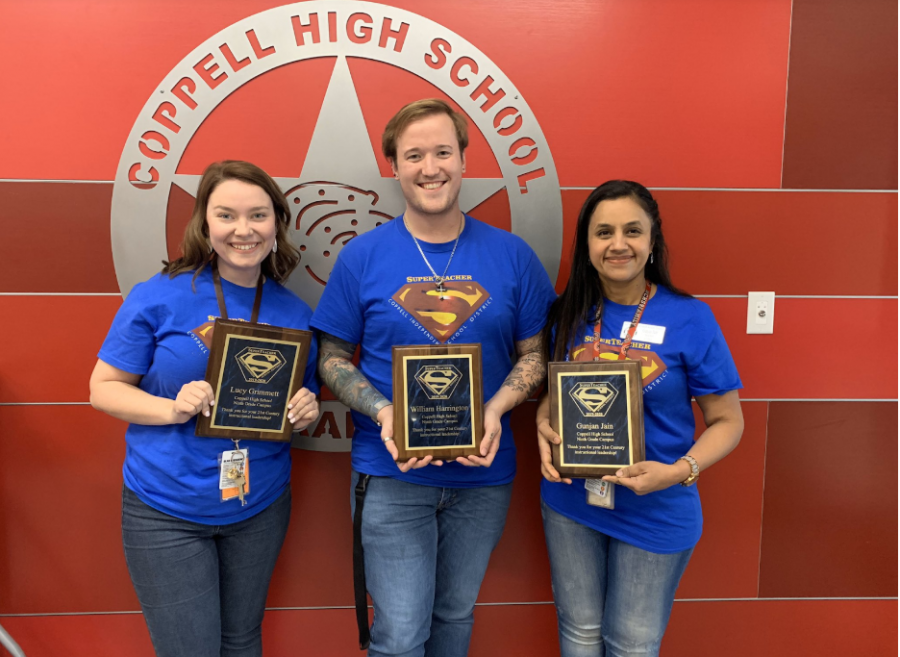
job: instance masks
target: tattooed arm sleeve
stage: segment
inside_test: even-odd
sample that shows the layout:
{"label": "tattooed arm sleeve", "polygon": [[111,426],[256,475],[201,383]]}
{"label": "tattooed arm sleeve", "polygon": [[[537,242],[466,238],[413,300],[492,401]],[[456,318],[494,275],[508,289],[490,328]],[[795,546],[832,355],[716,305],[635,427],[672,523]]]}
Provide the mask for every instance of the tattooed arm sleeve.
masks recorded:
{"label": "tattooed arm sleeve", "polygon": [[546,367],[542,359],[541,350],[541,334],[539,333],[532,337],[516,342],[517,361],[498,392],[491,401],[495,405],[499,404],[503,414],[519,405],[531,396],[539,388],[545,377]]}
{"label": "tattooed arm sleeve", "polygon": [[327,333],[318,332],[319,344],[318,370],[322,380],[341,402],[352,409],[365,414],[374,420],[381,409],[391,403],[358,371],[351,361],[357,346]]}
{"label": "tattooed arm sleeve", "polygon": [[516,342],[516,348],[518,359],[512,370],[505,380],[502,386],[510,388],[521,395],[520,403],[534,394],[545,378],[546,368],[541,356],[542,343],[540,332],[532,337]]}

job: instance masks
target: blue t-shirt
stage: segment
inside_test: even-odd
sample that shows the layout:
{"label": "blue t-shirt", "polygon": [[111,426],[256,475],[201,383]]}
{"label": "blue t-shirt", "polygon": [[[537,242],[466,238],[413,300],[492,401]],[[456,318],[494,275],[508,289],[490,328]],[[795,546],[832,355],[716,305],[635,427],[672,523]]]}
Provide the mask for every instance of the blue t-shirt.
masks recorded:
{"label": "blue t-shirt", "polygon": [[[242,440],[239,447],[248,449],[250,490],[245,507],[235,500],[220,502],[218,459],[223,451],[235,448],[232,440],[194,436],[196,417],[181,424],[155,426],[130,424],[126,432],[126,456],[123,469],[125,485],[150,507],[179,518],[203,524],[227,524],[241,521],[262,511],[281,494],[290,481],[290,443]],[[210,268],[204,269],[196,280],[196,293],[191,288],[192,271],[171,278],[162,273],[134,287],[119,310],[98,355],[101,360],[121,370],[142,376],[138,387],[152,395],[174,400],[184,383],[205,379],[213,323],[219,314]],[[270,278],[264,284],[259,320],[262,324],[308,330],[311,310],[300,298]],[[223,292],[230,319],[249,320],[257,288],[244,288],[222,279]],[[312,342],[303,385],[317,394],[316,371],[316,342]]]}
{"label": "blue t-shirt", "polygon": [[[658,326],[666,329],[659,344],[659,335],[651,337],[653,343],[634,340],[627,358],[642,361],[646,460],[672,464],[692,447],[695,427],[690,398],[710,394],[720,394],[743,387],[725,340],[709,306],[700,300],[678,296],[660,285],[655,294],[648,302],[640,324],[644,331],[659,333]],[[686,487],[678,485],[640,497],[623,486],[616,486],[614,510],[587,505],[583,479],[574,479],[571,485],[542,481],[542,499],[555,511],[605,534],[654,553],[674,553],[693,547],[699,539],[702,529],[702,516],[698,486]],[[601,353],[618,354],[624,324],[631,324],[637,306],[625,306],[605,300],[601,334]],[[587,359],[592,348],[593,326],[584,327],[584,343],[573,351],[572,360]]]}
{"label": "blue t-shirt", "polygon": [[[387,399],[392,399],[391,347],[395,345],[482,343],[483,394],[486,402],[497,392],[517,360],[515,343],[538,334],[546,321],[547,311],[555,295],[547,274],[532,249],[519,237],[468,217],[446,277],[451,299],[440,300],[426,293],[435,289],[431,273],[401,219],[395,219],[350,241],[341,251],[311,323],[314,328],[360,346],[359,370]],[[407,482],[435,486],[468,487],[507,484],[515,475],[515,450],[508,412],[502,419],[501,445],[491,467],[468,467],[452,462],[401,473],[380,439],[380,429],[367,415],[353,412],[355,431],[352,447],[352,466],[358,473],[393,477]],[[443,272],[455,244],[419,242],[435,272]]]}

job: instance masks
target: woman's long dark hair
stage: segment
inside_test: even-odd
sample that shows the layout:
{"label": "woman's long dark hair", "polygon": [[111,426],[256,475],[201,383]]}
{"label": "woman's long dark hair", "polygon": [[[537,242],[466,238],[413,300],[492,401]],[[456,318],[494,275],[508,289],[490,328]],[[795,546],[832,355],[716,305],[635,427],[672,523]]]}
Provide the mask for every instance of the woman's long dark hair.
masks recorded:
{"label": "woman's long dark hair", "polygon": [[[653,263],[648,259],[643,272],[647,280],[682,296],[691,296],[672,285],[668,269],[668,252],[662,229],[662,224],[657,203],[650,192],[640,183],[622,180],[613,180],[604,183],[591,192],[582,207],[579,215],[573,247],[571,271],[565,290],[552,305],[543,333],[543,351],[545,360],[563,361],[578,337],[576,333],[588,323],[592,323],[602,310],[604,291],[600,277],[590,261],[588,245],[588,231],[593,213],[600,201],[631,197],[646,212],[651,222],[651,236]],[[596,315],[591,315],[591,310],[596,307]]]}

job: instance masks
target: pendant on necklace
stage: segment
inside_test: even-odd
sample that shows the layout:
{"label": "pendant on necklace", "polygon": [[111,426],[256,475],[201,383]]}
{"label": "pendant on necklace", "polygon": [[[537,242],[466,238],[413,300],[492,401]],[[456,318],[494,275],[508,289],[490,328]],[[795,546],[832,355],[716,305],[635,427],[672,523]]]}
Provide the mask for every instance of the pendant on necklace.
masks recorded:
{"label": "pendant on necklace", "polygon": [[436,286],[436,290],[439,296],[439,300],[444,300],[448,298],[444,296],[446,289],[443,285],[443,279],[438,279],[438,282]]}

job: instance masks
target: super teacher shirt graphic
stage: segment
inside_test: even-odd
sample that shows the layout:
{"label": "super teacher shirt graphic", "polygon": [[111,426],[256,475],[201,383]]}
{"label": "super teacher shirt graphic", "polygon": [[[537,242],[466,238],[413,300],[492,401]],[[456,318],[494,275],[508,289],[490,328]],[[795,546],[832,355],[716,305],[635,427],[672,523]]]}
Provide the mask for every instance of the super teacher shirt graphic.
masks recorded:
{"label": "super teacher shirt graphic", "polygon": [[[392,304],[400,313],[426,332],[433,342],[444,344],[452,341],[463,333],[468,324],[475,321],[490,304],[491,300],[489,292],[469,275],[461,275],[445,278],[443,293],[438,291],[434,282],[406,282],[391,298]],[[421,277],[409,277],[406,281],[421,280]]]}
{"label": "super teacher shirt graphic", "polygon": [[[664,374],[668,368],[664,360],[654,351],[648,343],[633,342],[628,352],[628,359],[641,362],[642,368],[642,381],[645,392],[650,391],[665,379]],[[618,339],[601,339],[599,345],[600,358],[608,360],[616,360],[623,341]],[[584,339],[585,345],[573,351],[571,361],[592,361],[592,335],[586,335]]]}

